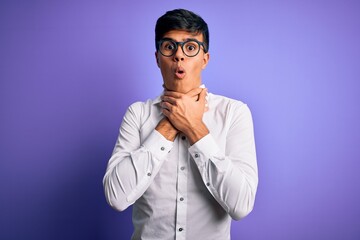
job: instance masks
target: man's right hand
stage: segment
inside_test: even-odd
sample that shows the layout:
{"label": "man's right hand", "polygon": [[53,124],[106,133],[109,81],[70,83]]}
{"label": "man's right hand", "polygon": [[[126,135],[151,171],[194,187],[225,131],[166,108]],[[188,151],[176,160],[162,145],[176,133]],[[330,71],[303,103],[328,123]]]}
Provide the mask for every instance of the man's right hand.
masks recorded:
{"label": "man's right hand", "polygon": [[156,130],[161,134],[168,140],[170,141],[174,141],[176,137],[176,136],[179,132],[171,123],[168,119],[167,117],[164,117],[158,124],[155,129]]}

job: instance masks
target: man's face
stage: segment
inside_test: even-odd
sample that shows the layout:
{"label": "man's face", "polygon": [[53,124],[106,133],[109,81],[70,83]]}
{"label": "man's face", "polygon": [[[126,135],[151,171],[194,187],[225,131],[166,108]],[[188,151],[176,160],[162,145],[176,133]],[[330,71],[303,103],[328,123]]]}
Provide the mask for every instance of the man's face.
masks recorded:
{"label": "man's face", "polygon": [[[164,56],[158,51],[155,54],[158,67],[159,66],[163,78],[164,86],[166,89],[183,93],[186,93],[192,89],[201,86],[201,72],[206,66],[209,60],[209,53],[205,53],[202,45],[199,52],[196,56],[190,57],[186,56],[182,50],[181,46],[179,45],[177,50],[173,56],[168,57]],[[200,42],[203,42],[203,38],[202,34],[195,34],[191,33],[181,30],[173,30],[166,33],[163,38],[171,39],[177,42],[183,42],[189,39],[195,39]]]}

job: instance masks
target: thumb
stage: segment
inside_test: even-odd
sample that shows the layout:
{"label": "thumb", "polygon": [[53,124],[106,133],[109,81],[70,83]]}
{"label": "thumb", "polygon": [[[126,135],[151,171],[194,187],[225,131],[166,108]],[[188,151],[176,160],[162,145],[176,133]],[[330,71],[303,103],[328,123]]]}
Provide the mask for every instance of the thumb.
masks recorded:
{"label": "thumb", "polygon": [[206,100],[207,90],[205,87],[204,90],[203,88],[201,92],[200,92],[198,101],[201,103],[205,103]]}
{"label": "thumb", "polygon": [[198,95],[202,92],[203,88],[195,88],[186,93],[186,95],[187,95],[191,97],[197,96]]}

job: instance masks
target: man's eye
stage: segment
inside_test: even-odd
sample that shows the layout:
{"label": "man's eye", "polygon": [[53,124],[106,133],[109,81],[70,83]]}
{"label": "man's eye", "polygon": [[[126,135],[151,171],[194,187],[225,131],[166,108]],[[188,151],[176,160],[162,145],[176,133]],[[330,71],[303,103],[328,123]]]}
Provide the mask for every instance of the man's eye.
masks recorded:
{"label": "man's eye", "polygon": [[186,47],[187,51],[195,51],[197,49],[196,45],[192,44],[188,44]]}
{"label": "man's eye", "polygon": [[164,49],[168,50],[172,50],[176,48],[175,47],[173,44],[169,43],[168,43],[164,45]]}

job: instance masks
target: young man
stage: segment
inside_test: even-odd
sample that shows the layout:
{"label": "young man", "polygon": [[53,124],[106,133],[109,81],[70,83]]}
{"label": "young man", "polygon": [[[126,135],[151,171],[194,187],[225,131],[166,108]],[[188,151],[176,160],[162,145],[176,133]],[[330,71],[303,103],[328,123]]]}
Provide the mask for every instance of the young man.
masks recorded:
{"label": "young man", "polygon": [[133,204],[133,217],[134,231],[132,239],[160,240],[165,239],[196,239],[217,240],[230,239],[230,229],[231,219],[239,220],[249,214],[253,207],[258,181],[255,147],[251,114],[247,105],[239,101],[208,93],[202,84],[201,73],[209,61],[209,34],[207,25],[201,17],[187,10],[179,9],[168,12],[159,18],[156,24],[156,50],[155,57],[163,78],[164,91],[162,95],[152,100],[134,103],[128,108],[120,128],[120,133],[104,178],[105,195],[109,204],[120,212]]}

